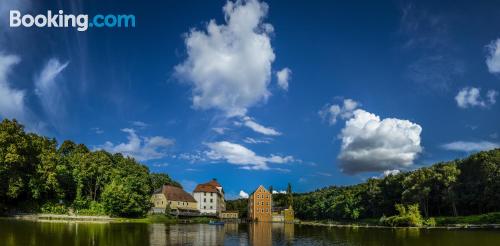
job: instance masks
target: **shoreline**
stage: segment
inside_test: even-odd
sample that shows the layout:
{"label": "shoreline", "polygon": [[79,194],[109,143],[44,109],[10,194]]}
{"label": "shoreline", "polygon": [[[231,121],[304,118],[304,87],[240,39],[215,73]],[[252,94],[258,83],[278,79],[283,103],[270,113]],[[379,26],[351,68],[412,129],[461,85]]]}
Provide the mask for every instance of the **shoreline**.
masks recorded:
{"label": "shoreline", "polygon": [[[5,216],[1,216],[0,219],[8,219],[41,222],[77,223],[94,223],[98,224],[109,223],[140,223],[151,224],[155,223],[170,224],[206,224],[206,221],[202,220],[179,219],[153,216],[149,216],[142,218],[127,218],[104,216],[73,215],[55,214],[16,214],[18,215]],[[298,221],[293,224],[298,225],[330,227],[343,228],[367,228],[390,229],[500,229],[500,224],[493,224],[489,223],[481,224],[467,224],[463,223],[459,224],[451,224],[428,227],[394,227],[378,225],[365,222],[353,222],[347,223],[312,221]]]}
{"label": "shoreline", "polygon": [[294,224],[300,225],[317,226],[331,227],[344,228],[369,228],[392,229],[500,229],[500,224],[454,224],[434,226],[410,227],[396,227],[377,225],[366,223],[348,223],[344,224],[336,223],[328,223],[316,221],[301,221]]}

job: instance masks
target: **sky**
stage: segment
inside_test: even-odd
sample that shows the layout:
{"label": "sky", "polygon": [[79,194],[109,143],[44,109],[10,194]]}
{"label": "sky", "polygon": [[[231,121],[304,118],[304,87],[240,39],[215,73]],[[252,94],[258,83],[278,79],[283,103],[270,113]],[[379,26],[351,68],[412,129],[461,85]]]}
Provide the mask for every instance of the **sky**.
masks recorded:
{"label": "sky", "polygon": [[[497,102],[500,89],[500,5],[492,1],[479,4],[468,1],[180,1],[50,1],[6,0],[0,2],[0,118],[17,119],[30,131],[63,141],[67,139],[86,144],[93,150],[102,149],[134,157],[154,172],[167,173],[190,191],[198,184],[216,178],[223,185],[228,198],[244,197],[260,185],[283,191],[290,182],[295,192],[306,192],[327,186],[357,184],[373,177],[380,177],[466,156],[475,152],[500,147],[500,107]],[[33,15],[61,10],[75,14],[133,14],[136,18],[135,28],[94,28],[82,33],[73,28],[9,28],[9,9]]]}

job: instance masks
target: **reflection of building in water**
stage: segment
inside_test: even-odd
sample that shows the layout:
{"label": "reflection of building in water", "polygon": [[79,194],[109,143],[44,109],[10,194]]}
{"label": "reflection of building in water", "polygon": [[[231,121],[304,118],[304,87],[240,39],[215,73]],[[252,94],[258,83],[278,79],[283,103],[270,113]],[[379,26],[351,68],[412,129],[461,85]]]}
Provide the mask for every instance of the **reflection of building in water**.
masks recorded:
{"label": "reflection of building in water", "polygon": [[199,245],[222,245],[224,242],[224,226],[213,226],[204,224],[188,225],[172,225],[170,226],[162,224],[153,224],[149,226],[150,237],[149,235],[150,245]]}
{"label": "reflection of building in water", "polygon": [[249,234],[250,244],[253,245],[272,245],[272,223],[260,222],[249,223]]}
{"label": "reflection of building in water", "polygon": [[167,243],[167,238],[168,228],[164,225],[166,224],[152,224],[148,226],[149,230],[149,240],[151,245],[166,245]]}
{"label": "reflection of building in water", "polygon": [[289,243],[293,243],[294,235],[294,226],[296,225],[289,223],[273,223],[272,225],[272,229],[273,237],[276,237],[274,241],[281,241]]}
{"label": "reflection of building in water", "polygon": [[239,224],[237,223],[226,223],[224,226],[225,233],[230,234],[238,234],[238,228]]}

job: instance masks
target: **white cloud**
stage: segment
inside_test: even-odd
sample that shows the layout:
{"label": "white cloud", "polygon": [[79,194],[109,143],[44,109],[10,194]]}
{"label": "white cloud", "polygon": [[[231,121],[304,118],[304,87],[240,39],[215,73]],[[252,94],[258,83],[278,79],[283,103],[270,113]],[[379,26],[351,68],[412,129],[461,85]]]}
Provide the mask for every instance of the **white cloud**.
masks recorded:
{"label": "white cloud", "polygon": [[445,149],[454,151],[471,152],[481,151],[494,149],[496,148],[500,148],[500,145],[497,143],[486,141],[473,142],[463,141],[457,141],[449,143],[448,143],[441,146]]}
{"label": "white cloud", "polygon": [[256,139],[249,137],[247,137],[242,141],[249,144],[258,144],[263,143],[265,144],[270,143],[270,139]]}
{"label": "white cloud", "polygon": [[239,195],[240,198],[249,198],[249,194],[242,190],[240,190]]}
{"label": "white cloud", "polygon": [[48,115],[50,119],[55,119],[53,118],[59,117],[65,114],[65,109],[64,94],[64,86],[57,83],[57,80],[62,71],[68,66],[69,62],[61,63],[57,58],[51,58],[47,63],[38,76],[37,75],[34,81],[36,95],[39,97],[42,106],[44,110]]}
{"label": "white cloud", "polygon": [[342,119],[347,119],[352,117],[353,116],[353,112],[360,104],[357,102],[351,99],[347,99],[343,100],[343,105],[332,104],[328,104],[324,106],[322,110],[319,111],[319,114],[322,119],[328,121],[329,125],[334,125],[339,117]]}
{"label": "white cloud", "polygon": [[285,194],[288,193],[284,190],[279,191],[275,190],[274,191],[273,189],[272,194]]}
{"label": "white cloud", "polygon": [[102,129],[98,127],[95,127],[91,128],[92,131],[97,134],[101,134],[104,133],[104,129],[103,131]]}
{"label": "white cloud", "polygon": [[276,74],[278,82],[278,84],[283,90],[287,91],[289,86],[289,82],[291,75],[292,71],[288,68],[283,68],[283,69],[277,72]]}
{"label": "white cloud", "polygon": [[216,127],[212,128],[212,130],[219,134],[222,134],[220,135],[224,134],[227,129],[228,128],[220,127]]}
{"label": "white cloud", "polygon": [[392,175],[396,175],[400,173],[401,171],[397,169],[392,169],[394,170],[387,170],[383,172],[383,177],[386,177]]}
{"label": "white cloud", "polygon": [[220,109],[228,116],[241,116],[246,114],[248,108],[260,102],[265,102],[271,94],[268,89],[271,73],[271,65],[275,58],[269,35],[273,30],[271,25],[263,22],[268,10],[267,4],[254,0],[245,1],[227,2],[223,9],[225,17],[225,24],[217,25],[214,19],[208,23],[206,31],[193,29],[186,36],[185,42],[188,56],[184,62],[175,67],[175,73],[181,78],[189,82],[192,86],[192,105],[198,109]]}
{"label": "white cloud", "polygon": [[243,124],[247,127],[258,133],[259,133],[270,136],[277,136],[283,134],[278,131],[272,128],[263,126],[252,119],[252,118],[246,116],[244,117],[243,118]]}
{"label": "white cloud", "polygon": [[133,121],[131,122],[133,126],[140,128],[142,128],[142,129],[147,127],[150,125],[146,123],[141,121]]}
{"label": "white cloud", "polygon": [[341,152],[338,157],[340,161],[340,167],[343,172],[349,174],[354,174],[362,172],[377,171],[381,171],[407,167],[413,164],[413,161],[422,150],[420,143],[420,134],[422,130],[421,126],[406,120],[402,120],[394,118],[387,118],[382,120],[377,115],[358,109],[353,112],[354,117],[347,121],[340,135],[342,140]]}
{"label": "white cloud", "polygon": [[486,100],[482,98],[479,88],[471,87],[466,87],[461,89],[455,97],[457,104],[460,108],[481,107],[488,107],[496,103],[496,99],[498,92],[494,90],[489,90],[486,94]]}
{"label": "white cloud", "polygon": [[251,170],[266,170],[270,169],[268,165],[269,163],[273,163],[280,164],[293,162],[294,158],[291,156],[286,156],[284,157],[276,155],[271,155],[270,157],[266,157],[260,156],[251,150],[241,145],[225,141],[220,142],[216,142],[206,143],[206,145],[210,150],[205,153],[208,158],[212,160],[224,160],[231,164],[240,165],[242,169]]}
{"label": "white cloud", "polygon": [[9,73],[11,73],[13,66],[17,64],[21,61],[19,57],[14,55],[5,55],[0,53],[0,116],[7,118],[15,118],[21,121],[25,120],[27,116],[27,109],[25,103],[25,91],[12,88],[8,80]]}
{"label": "white cloud", "polygon": [[488,50],[488,54],[486,58],[486,62],[489,72],[495,74],[500,73],[500,38],[498,39],[493,41],[488,45],[486,46]]}
{"label": "white cloud", "polygon": [[146,137],[139,137],[134,129],[125,128],[125,129],[120,130],[128,134],[128,142],[122,143],[116,145],[111,142],[107,141],[102,146],[98,146],[99,149],[103,149],[112,153],[121,153],[127,156],[133,157],[139,161],[143,161],[164,158],[166,155],[166,149],[170,147],[174,144],[174,139],[165,138],[160,136]]}

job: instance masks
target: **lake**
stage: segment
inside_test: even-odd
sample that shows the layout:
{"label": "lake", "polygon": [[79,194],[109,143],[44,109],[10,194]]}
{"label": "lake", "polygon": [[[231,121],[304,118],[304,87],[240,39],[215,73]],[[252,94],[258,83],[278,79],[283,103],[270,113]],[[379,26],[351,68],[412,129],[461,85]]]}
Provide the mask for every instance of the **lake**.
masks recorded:
{"label": "lake", "polygon": [[451,230],[441,229],[390,229],[368,228],[343,228],[282,224],[259,223],[251,224],[228,224],[220,226],[201,224],[182,224],[178,225],[127,223],[101,223],[36,222],[5,219],[0,219],[0,245],[54,245],[196,245],[410,245],[475,245],[479,246],[500,245],[500,230],[491,230],[479,229],[473,230],[455,229]]}

